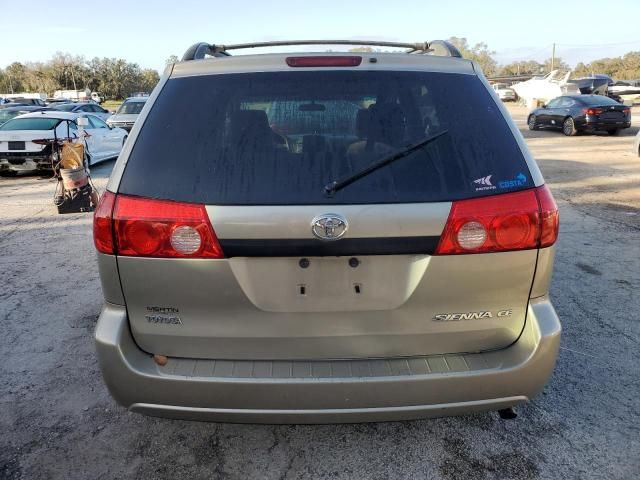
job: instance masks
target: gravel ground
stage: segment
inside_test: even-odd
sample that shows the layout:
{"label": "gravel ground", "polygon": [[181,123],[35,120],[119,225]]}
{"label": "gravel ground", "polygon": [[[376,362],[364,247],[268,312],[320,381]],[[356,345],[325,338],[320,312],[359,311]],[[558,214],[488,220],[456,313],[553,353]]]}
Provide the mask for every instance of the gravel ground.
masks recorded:
{"label": "gravel ground", "polygon": [[[103,385],[95,356],[92,335],[102,300],[93,253],[89,214],[57,216],[51,202],[54,183],[32,176],[0,180],[0,317],[4,331],[0,339],[0,479],[222,478],[237,479],[350,478],[527,479],[628,479],[640,477],[640,325],[638,289],[640,285],[640,159],[630,153],[635,127],[618,137],[598,136],[565,137],[557,132],[524,132],[561,207],[562,224],[551,296],[565,328],[556,372],[544,392],[528,405],[518,408],[519,419],[505,422],[494,413],[421,421],[350,425],[302,426],[263,426],[203,423],[155,419],[129,413],[112,401]],[[93,170],[97,185],[104,187],[112,162]],[[510,106],[519,127],[525,128],[525,110]]]}

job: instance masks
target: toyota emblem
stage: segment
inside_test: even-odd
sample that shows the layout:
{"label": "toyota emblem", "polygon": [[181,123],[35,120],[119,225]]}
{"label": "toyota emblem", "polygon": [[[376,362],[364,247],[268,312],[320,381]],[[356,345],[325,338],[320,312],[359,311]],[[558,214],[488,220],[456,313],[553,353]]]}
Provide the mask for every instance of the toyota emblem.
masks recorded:
{"label": "toyota emblem", "polygon": [[314,236],[322,240],[331,241],[340,239],[346,232],[348,228],[347,220],[341,215],[337,214],[325,214],[314,217],[311,223],[311,229]]}

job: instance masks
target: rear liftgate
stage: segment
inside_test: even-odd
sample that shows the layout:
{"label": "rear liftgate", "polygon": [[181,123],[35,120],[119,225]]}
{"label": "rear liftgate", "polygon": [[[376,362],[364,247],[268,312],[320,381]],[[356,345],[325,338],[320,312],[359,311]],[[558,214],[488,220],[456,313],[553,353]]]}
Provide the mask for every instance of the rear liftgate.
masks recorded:
{"label": "rear liftgate", "polygon": [[[134,339],[143,350],[160,355],[199,358],[238,359],[315,359],[408,356],[480,351],[505,347],[517,339],[523,327],[539,248],[554,244],[557,234],[557,208],[546,186],[518,192],[450,203],[321,206],[217,207],[157,200],[105,193],[95,217],[95,241],[99,252],[117,255],[120,276]],[[396,236],[379,236],[380,224]]]}

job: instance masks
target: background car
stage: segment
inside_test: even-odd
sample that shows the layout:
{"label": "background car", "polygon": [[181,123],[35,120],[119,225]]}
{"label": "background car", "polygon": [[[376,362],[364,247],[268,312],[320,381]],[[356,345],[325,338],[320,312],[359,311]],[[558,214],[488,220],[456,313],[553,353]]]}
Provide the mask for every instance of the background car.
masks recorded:
{"label": "background car", "polygon": [[10,104],[5,108],[0,109],[0,125],[1,125],[14,118],[17,116],[22,115],[28,113],[46,110],[50,109],[46,107],[35,106],[31,105],[19,105],[9,106],[14,104]]}
{"label": "background car", "polygon": [[90,124],[84,129],[87,134],[85,140],[90,165],[118,156],[127,137],[127,132],[117,128],[111,128],[99,118],[91,114],[63,112],[51,110],[26,114],[16,117],[0,126],[0,173],[7,174],[22,171],[29,171],[46,170],[51,168],[51,145],[47,142],[53,139],[76,138],[80,136],[77,123],[78,117],[85,116]]}
{"label": "background car", "polygon": [[499,97],[503,101],[515,101],[517,97],[515,91],[506,84],[501,83],[497,83],[492,85],[493,88]]}
{"label": "background car", "polygon": [[540,128],[552,128],[561,129],[565,135],[570,136],[583,132],[605,131],[612,135],[617,134],[622,129],[630,127],[631,123],[631,113],[629,107],[621,104],[610,98],[599,95],[572,95],[556,97],[546,105],[531,112],[528,118],[528,126],[531,131]]}
{"label": "background car", "polygon": [[128,97],[118,109],[115,114],[110,117],[107,122],[110,126],[122,128],[128,131],[131,130],[149,97],[146,96],[142,97]]}
{"label": "background car", "polygon": [[57,110],[69,112],[84,113],[89,113],[94,115],[100,118],[105,121],[112,115],[112,113],[93,102],[78,102],[76,103],[63,103],[55,105],[51,105],[51,107]]}
{"label": "background car", "polygon": [[6,99],[4,105],[9,107],[11,104],[22,105],[28,105],[39,106],[43,107],[46,106],[45,102],[38,98],[11,97]]}

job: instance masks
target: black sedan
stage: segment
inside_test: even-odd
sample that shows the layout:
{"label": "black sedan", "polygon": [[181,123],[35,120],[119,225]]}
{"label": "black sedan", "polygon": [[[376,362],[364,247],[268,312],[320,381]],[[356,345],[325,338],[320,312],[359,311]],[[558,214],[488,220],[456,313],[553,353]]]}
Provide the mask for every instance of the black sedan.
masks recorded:
{"label": "black sedan", "polygon": [[565,135],[570,136],[583,132],[607,131],[610,135],[615,135],[622,129],[630,127],[631,123],[631,112],[629,107],[621,104],[607,97],[599,95],[569,95],[555,98],[546,105],[531,112],[528,118],[528,126],[530,130],[536,130],[540,128],[552,128],[561,129]]}

